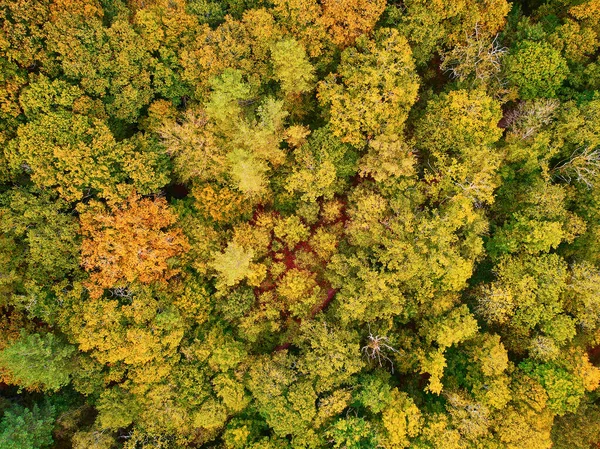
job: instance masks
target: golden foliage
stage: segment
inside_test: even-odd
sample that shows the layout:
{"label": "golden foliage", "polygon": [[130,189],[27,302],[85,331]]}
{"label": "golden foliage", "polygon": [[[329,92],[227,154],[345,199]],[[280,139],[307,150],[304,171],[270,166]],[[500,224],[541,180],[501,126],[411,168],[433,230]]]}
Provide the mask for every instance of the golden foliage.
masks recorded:
{"label": "golden foliage", "polygon": [[339,46],[343,48],[352,45],[357,38],[362,34],[367,34],[373,29],[382,12],[384,11],[386,4],[386,0],[323,0],[322,5],[323,13],[322,18],[322,22],[327,28],[332,37],[333,41]]}
{"label": "golden foliage", "polygon": [[212,218],[215,222],[229,222],[238,217],[252,211],[252,204],[246,200],[242,194],[227,187],[220,187],[213,184],[204,184],[206,185],[196,186],[192,189],[192,195],[196,201],[196,208],[199,209],[204,216]]}

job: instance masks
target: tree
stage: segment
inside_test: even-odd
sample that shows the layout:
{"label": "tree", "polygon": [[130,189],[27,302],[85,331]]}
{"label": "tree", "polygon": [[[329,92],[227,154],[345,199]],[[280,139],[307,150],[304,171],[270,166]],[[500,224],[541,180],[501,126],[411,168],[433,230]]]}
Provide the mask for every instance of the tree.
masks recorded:
{"label": "tree", "polygon": [[345,419],[340,419],[333,424],[327,431],[326,435],[334,448],[361,449],[365,449],[373,447],[377,445],[377,439],[370,423],[362,418],[354,417],[349,417]]}
{"label": "tree", "polygon": [[277,287],[277,293],[280,299],[285,303],[286,307],[294,316],[301,317],[309,317],[313,308],[323,301],[322,297],[322,293],[315,279],[315,275],[308,272],[295,269],[289,269],[281,278]]}
{"label": "tree", "polygon": [[474,33],[467,38],[465,42],[459,43],[449,50],[443,53],[440,69],[450,73],[452,77],[460,81],[471,80],[475,85],[484,84],[493,81],[499,81],[499,77],[502,67],[502,60],[508,49],[502,46],[499,40],[499,36],[489,36],[476,25]]}
{"label": "tree", "polygon": [[227,162],[223,149],[218,145],[213,127],[203,110],[188,109],[185,113],[182,124],[175,121],[166,121],[160,130],[160,134],[168,153],[172,156],[174,163],[174,169],[180,179],[184,182],[192,180],[207,181],[219,179],[225,171]]}
{"label": "tree", "polygon": [[456,373],[456,381],[471,392],[474,398],[479,404],[492,410],[504,408],[512,397],[510,386],[511,379],[509,375],[513,366],[509,361],[508,352],[504,346],[499,335],[478,334],[464,346],[465,352],[458,357],[455,353],[450,361],[452,368],[448,371]]}
{"label": "tree", "polygon": [[405,3],[399,19],[401,26],[408,38],[414,51],[416,60],[419,65],[423,65],[427,63],[435,51],[446,49],[465,43],[475,30],[483,36],[494,36],[504,27],[507,14],[511,8],[509,3],[504,0],[466,0],[449,3],[442,0],[429,1],[421,0],[410,0]]}
{"label": "tree", "polygon": [[600,271],[588,263],[585,262],[576,264],[571,267],[567,289],[565,292],[565,309],[575,317],[580,325],[586,330],[596,329],[600,323],[600,315],[598,309],[599,305],[598,300],[600,297]]}
{"label": "tree", "polygon": [[108,210],[99,203],[93,203],[82,211],[80,218],[81,232],[84,237],[82,244],[82,265],[90,274],[89,288],[92,295],[97,297],[102,294],[103,289],[125,287],[134,282],[147,283],[164,282],[178,273],[177,269],[173,267],[173,259],[190,249],[187,240],[180,229],[173,226],[177,217],[169,210],[167,202],[162,198],[141,198],[134,194],[122,206]]}
{"label": "tree", "polygon": [[549,449],[553,446],[550,434],[554,417],[552,412],[545,410],[534,410],[525,405],[507,407],[502,413],[494,426],[497,440],[510,449]]}
{"label": "tree", "polygon": [[106,124],[98,119],[65,111],[47,113],[19,127],[16,139],[12,140],[8,149],[7,155],[13,167],[30,175],[33,182],[40,188],[54,188],[67,201],[77,201],[92,193],[113,202],[127,196],[133,187],[143,194],[154,192],[167,183],[164,157],[156,143],[141,136],[131,139],[117,141]]}
{"label": "tree", "polygon": [[311,135],[308,142],[293,151],[295,163],[285,185],[285,189],[290,192],[301,193],[302,200],[314,202],[319,198],[330,199],[337,193],[341,193],[347,185],[349,177],[356,173],[356,161],[357,155],[351,146],[341,143],[339,139],[335,137],[329,128],[320,128]]}
{"label": "tree", "polygon": [[468,339],[475,335],[478,328],[476,320],[470,313],[465,305],[454,309],[444,316],[425,324],[422,330],[422,334],[425,339],[431,342],[436,342],[438,348],[445,349],[453,345]]}
{"label": "tree", "polygon": [[[537,336],[546,336],[559,346],[572,339],[575,334],[575,322],[564,313],[562,295],[565,290],[568,272],[566,262],[556,254],[541,254],[537,256],[522,255],[502,258],[497,266],[498,280],[482,287],[482,293],[479,297],[479,306],[478,311],[490,324],[494,323],[502,324],[506,330],[504,343],[512,350],[523,352]],[[557,352],[550,349],[549,358],[556,357]]]}
{"label": "tree", "polygon": [[56,196],[53,192],[34,189],[15,188],[0,194],[0,215],[2,219],[0,226],[3,235],[0,242],[5,259],[4,264],[4,278],[1,282],[2,288],[6,290],[5,297],[9,304],[25,309],[31,314],[48,321],[55,319],[59,307],[56,300],[56,291],[65,287],[71,279],[78,278],[81,274],[78,261],[80,244],[79,225],[72,213],[69,204]]}
{"label": "tree", "polygon": [[[292,368],[293,358],[284,351],[275,354],[272,358],[268,356],[263,356],[254,360],[248,373],[247,386],[257,400],[258,410],[277,435],[284,437],[290,434],[300,434],[309,426],[305,417],[309,420],[316,413],[315,406],[316,394],[308,382],[296,387],[296,399],[302,402],[297,409],[291,406],[290,402],[295,399],[287,399],[288,392],[296,382],[297,375]],[[302,400],[309,398],[313,401]]]}
{"label": "tree", "polygon": [[298,95],[309,91],[315,86],[315,78],[314,69],[309,61],[304,47],[294,39],[288,38],[274,44],[271,50],[271,56],[273,64],[274,78],[279,81],[283,92],[287,95]]}
{"label": "tree", "polygon": [[2,47],[3,52],[9,60],[15,61],[18,66],[24,69],[30,67],[49,64],[46,68],[51,73],[53,63],[44,46],[45,35],[43,26],[49,20],[49,4],[44,1],[38,1],[30,2],[26,0],[12,1],[3,0],[0,4],[0,16],[2,20],[2,34],[3,38]]}
{"label": "tree", "polygon": [[221,187],[210,184],[203,184],[193,187],[191,193],[193,197],[196,201],[195,206],[204,217],[208,217],[217,222],[231,222],[238,218],[246,216],[252,211],[252,203],[247,202],[242,193],[226,186]]}
{"label": "tree", "polygon": [[236,20],[233,16],[227,15],[224,22],[215,29],[211,29],[206,25],[198,30],[195,41],[187,48],[183,49],[180,55],[180,62],[183,68],[182,79],[191,85],[195,87],[194,97],[199,100],[204,100],[212,79],[229,69],[239,71],[248,78],[249,84],[256,88],[267,81],[270,77],[269,53],[272,45],[281,40],[282,36],[282,31],[269,11],[265,9],[251,9],[244,12],[241,20]]}
{"label": "tree", "polygon": [[219,253],[214,256],[213,267],[221,276],[225,285],[232,286],[244,279],[252,275],[251,263],[254,257],[254,253],[251,249],[247,251],[237,243],[233,242],[228,244],[227,248],[223,253]]}
{"label": "tree", "polygon": [[350,382],[353,375],[359,372],[363,366],[363,362],[360,357],[360,348],[357,335],[353,332],[331,326],[322,321],[305,322],[301,329],[302,333],[297,341],[303,351],[303,355],[298,361],[298,368],[300,372],[315,378],[315,390],[319,393]]}
{"label": "tree", "polygon": [[344,48],[352,45],[359,36],[363,34],[368,34],[374,27],[381,14],[385,8],[385,2],[382,0],[352,0],[343,2],[339,0],[324,0],[322,3],[322,16],[321,21],[332,37],[333,42],[340,47]]}
{"label": "tree", "polygon": [[333,43],[322,18],[323,12],[321,5],[315,0],[273,0],[274,7],[273,14],[278,22],[287,32],[304,45],[309,57],[315,60],[319,67],[325,67],[332,61],[332,54],[335,47]]}
{"label": "tree", "polygon": [[92,430],[90,431],[78,431],[72,438],[73,449],[112,449],[115,445],[115,439],[112,435],[96,430]]}
{"label": "tree", "polygon": [[549,251],[556,248],[563,242],[571,242],[585,229],[585,225],[578,216],[567,210],[566,198],[567,192],[562,186],[546,183],[540,180],[530,180],[530,185],[520,187],[521,194],[517,194],[513,199],[518,198],[518,210],[509,210],[502,226],[495,227],[493,236],[487,244],[488,252],[493,256],[504,254],[518,253],[536,254]]}
{"label": "tree", "polygon": [[545,98],[551,98],[556,97],[558,91],[569,72],[566,62],[559,52],[546,42],[525,41],[521,42],[513,52],[506,57],[505,68],[507,78],[512,85],[516,86],[522,99]]}
{"label": "tree", "polygon": [[[18,97],[23,87],[27,84],[29,76],[28,71],[42,67],[49,73],[54,73],[57,62],[49,55],[44,43],[45,38],[44,25],[49,19],[49,5],[47,1],[3,0],[0,4],[0,33],[2,37],[0,47],[2,54],[0,61],[0,116],[3,122],[0,126],[0,133],[11,132],[18,123],[18,117],[22,111],[19,104]],[[7,136],[2,136],[0,139],[5,140]]]}
{"label": "tree", "polygon": [[501,138],[502,131],[497,125],[501,117],[500,104],[481,91],[457,90],[437,97],[428,102],[424,117],[418,122],[416,132],[417,148],[421,149],[427,158],[431,173],[431,191],[441,196],[444,193],[463,194],[477,204],[485,202],[493,202],[493,192],[498,183],[495,173],[500,164],[502,155],[493,145]]}
{"label": "tree", "polygon": [[41,408],[36,404],[30,409],[15,404],[3,413],[5,414],[0,421],[0,447],[7,449],[40,449],[49,447],[53,444],[52,431],[54,427],[55,413],[55,409],[51,406],[45,406]]}
{"label": "tree", "polygon": [[228,158],[231,165],[231,175],[233,183],[245,196],[252,198],[260,197],[266,194],[267,184],[267,178],[266,174],[269,169],[268,165],[263,161],[259,159],[252,153],[244,149],[236,149],[228,154]]}
{"label": "tree", "polygon": [[596,405],[587,403],[580,406],[575,414],[568,414],[555,418],[555,423],[552,429],[552,438],[554,445],[557,449],[565,449],[569,448],[580,449],[587,449],[596,442],[597,436],[600,431],[600,416],[599,411]]}
{"label": "tree", "polygon": [[[407,41],[397,30],[384,28],[377,31],[372,40],[363,35],[357,42],[355,47],[350,47],[343,52],[337,74],[332,74],[319,83],[318,92],[319,103],[329,108],[330,123],[335,136],[345,142],[361,148],[367,140],[381,134],[400,134],[411,107],[416,100],[419,85],[410,48]],[[381,70],[385,65],[386,71]]]}
{"label": "tree", "polygon": [[138,119],[141,109],[150,103],[154,94],[151,83],[151,70],[152,58],[139,34],[138,35],[124,15],[117,15],[107,28],[103,22],[104,14],[97,1],[85,0],[76,3],[66,0],[53,3],[51,10],[51,19],[45,26],[48,50],[59,56],[60,66],[64,74],[70,78],[78,80],[81,87],[90,95],[102,98],[108,113],[116,119],[132,124]]}
{"label": "tree", "polygon": [[41,73],[38,77],[33,78],[27,87],[22,90],[19,96],[19,103],[25,115],[31,120],[38,118],[45,114],[66,110],[72,110],[78,102],[83,100],[84,93],[82,89],[77,86],[60,79],[51,79]]}
{"label": "tree", "polygon": [[448,416],[443,413],[431,413],[426,417],[421,435],[414,441],[414,446],[418,448],[436,447],[442,449],[458,449],[463,447],[464,443],[459,432],[451,426]]}
{"label": "tree", "polygon": [[247,82],[240,70],[226,70],[222,75],[212,80],[213,91],[206,105],[207,115],[214,121],[216,134],[221,138],[219,142],[227,151],[229,178],[231,184],[251,200],[257,201],[267,193],[267,173],[271,166],[276,167],[282,164],[285,159],[285,154],[279,146],[284,137],[284,121],[288,114],[284,107],[283,101],[268,97],[254,107],[253,86]]}
{"label": "tree", "polygon": [[584,387],[580,380],[576,378],[566,370],[551,363],[539,364],[532,363],[531,361],[524,361],[518,367],[530,375],[542,385],[548,394],[548,406],[551,411],[561,416],[568,412],[575,412],[584,393]]}
{"label": "tree", "polygon": [[70,376],[75,367],[74,354],[77,348],[66,343],[52,333],[42,334],[27,334],[22,332],[20,339],[12,343],[0,352],[0,363],[2,367],[8,370],[21,387],[32,389],[40,388],[47,391],[56,391],[70,382]]}
{"label": "tree", "polygon": [[179,57],[186,47],[191,46],[198,31],[198,19],[204,19],[192,14],[192,5],[182,0],[171,1],[160,0],[153,2],[141,2],[145,7],[134,10],[133,19],[133,27],[140,37],[139,41],[153,57],[149,62],[148,70],[152,73],[151,81],[153,90],[162,97],[171,100],[174,104],[179,104],[184,96],[190,96],[193,92],[193,88],[183,80],[183,72]]}
{"label": "tree", "polygon": [[385,433],[380,444],[387,449],[401,449],[410,447],[410,440],[416,437],[420,434],[423,423],[423,418],[419,409],[411,398],[407,394],[396,389],[392,390],[391,400],[389,404],[382,413],[382,421],[385,429]]}
{"label": "tree", "polygon": [[75,384],[85,390],[88,375],[94,380],[90,372],[97,370],[101,371],[99,390],[97,385],[92,391],[100,391],[112,381],[130,384],[132,389],[143,392],[148,385],[154,385],[169,374],[179,359],[178,349],[184,335],[185,324],[180,313],[171,300],[147,287],[133,288],[121,291],[115,289],[113,298],[91,298],[87,301],[75,304],[70,312],[71,322],[65,323],[63,327],[67,330],[82,351],[88,352],[93,359],[84,363],[89,371]]}
{"label": "tree", "polygon": [[416,161],[416,156],[415,152],[408,143],[403,140],[401,136],[393,135],[386,135],[378,136],[368,142],[368,151],[359,161],[359,172],[362,177],[372,177],[376,182],[381,183],[400,176],[411,177],[415,175]]}

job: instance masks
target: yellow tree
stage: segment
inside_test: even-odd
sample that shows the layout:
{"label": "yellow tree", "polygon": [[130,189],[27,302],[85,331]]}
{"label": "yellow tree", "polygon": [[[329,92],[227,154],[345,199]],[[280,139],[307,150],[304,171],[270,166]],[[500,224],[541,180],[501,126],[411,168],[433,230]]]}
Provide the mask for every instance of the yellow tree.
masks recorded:
{"label": "yellow tree", "polygon": [[357,38],[362,34],[367,34],[372,30],[385,8],[386,4],[386,0],[322,0],[322,15],[321,22],[326,26],[335,44],[343,48],[352,45]]}
{"label": "yellow tree", "polygon": [[322,9],[317,0],[273,0],[274,7],[273,13],[278,22],[284,29],[305,46],[308,54],[312,58],[319,58],[318,63],[325,65],[331,61],[331,57],[334,47],[325,25],[322,19]]}
{"label": "yellow tree", "polygon": [[77,201],[90,194],[95,194],[110,201],[116,201],[126,196],[133,188],[142,193],[146,194],[157,190],[168,182],[165,166],[165,157],[153,140],[139,134],[130,139],[117,141],[106,123],[96,118],[66,111],[58,111],[40,115],[29,122],[20,126],[17,131],[17,138],[12,140],[5,151],[11,166],[15,169],[28,173],[35,185],[41,188],[54,188],[66,201]]}
{"label": "yellow tree", "polygon": [[493,36],[501,30],[505,23],[507,15],[510,9],[510,4],[505,0],[458,0],[454,1],[434,0],[408,0],[403,3],[404,7],[401,18],[401,28],[410,41],[415,53],[415,58],[419,64],[426,63],[435,51],[451,47],[464,42],[476,31],[482,35]]}
{"label": "yellow tree", "polygon": [[184,183],[194,178],[203,181],[217,179],[225,170],[227,160],[223,150],[217,143],[214,134],[214,127],[208,120],[204,111],[192,108],[186,111],[181,124],[173,120],[167,120],[159,131],[168,152],[172,157],[176,174]]}
{"label": "yellow tree", "polygon": [[211,29],[206,25],[197,35],[195,42],[181,52],[180,61],[183,68],[182,79],[196,87],[195,94],[196,99],[204,99],[210,85],[210,80],[219,75],[226,69],[238,70],[248,77],[250,84],[257,86],[267,80],[269,75],[269,54],[271,46],[282,38],[282,33],[280,28],[270,13],[264,9],[250,9],[245,12],[241,21],[235,20],[229,15],[225,17],[225,22],[215,29]]}
{"label": "yellow tree", "polygon": [[425,114],[416,126],[417,147],[427,156],[429,168],[435,173],[429,175],[434,181],[429,182],[431,193],[461,193],[472,200],[477,204],[494,201],[493,193],[498,183],[496,172],[501,162],[502,153],[494,148],[494,144],[501,138],[502,131],[497,125],[502,115],[499,103],[481,91],[458,90],[433,98],[428,104]]}
{"label": "yellow tree", "polygon": [[306,51],[302,44],[291,38],[287,38],[276,43],[271,49],[271,55],[274,73],[274,78],[279,81],[282,91],[287,95],[298,95],[302,93],[310,91],[314,86],[315,78],[314,69],[308,60]]}
{"label": "yellow tree", "polygon": [[364,145],[366,140],[380,134],[397,134],[401,132],[409,111],[416,100],[419,85],[410,48],[406,39],[395,30],[383,28],[377,31],[373,40],[363,36],[357,42],[355,47],[350,47],[343,52],[337,74],[330,75],[318,85],[318,98],[321,105],[329,107],[330,123],[334,134],[344,142],[360,147]]}

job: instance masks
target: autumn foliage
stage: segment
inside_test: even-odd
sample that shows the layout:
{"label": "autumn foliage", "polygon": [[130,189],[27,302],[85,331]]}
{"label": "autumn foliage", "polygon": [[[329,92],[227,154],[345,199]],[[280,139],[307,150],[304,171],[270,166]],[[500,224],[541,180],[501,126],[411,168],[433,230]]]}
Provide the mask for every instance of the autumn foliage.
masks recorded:
{"label": "autumn foliage", "polygon": [[94,297],[101,294],[103,289],[123,287],[133,282],[146,284],[158,281],[165,281],[177,274],[178,270],[173,267],[173,259],[186,251],[189,246],[181,230],[173,226],[176,222],[176,216],[170,211],[164,198],[142,198],[133,194],[122,206],[109,210],[98,204],[89,206],[81,215],[81,231],[84,237],[81,249],[82,265],[90,274],[89,290]]}
{"label": "autumn foliage", "polygon": [[41,0],[0,0],[0,449],[592,449],[600,443],[600,0]]}

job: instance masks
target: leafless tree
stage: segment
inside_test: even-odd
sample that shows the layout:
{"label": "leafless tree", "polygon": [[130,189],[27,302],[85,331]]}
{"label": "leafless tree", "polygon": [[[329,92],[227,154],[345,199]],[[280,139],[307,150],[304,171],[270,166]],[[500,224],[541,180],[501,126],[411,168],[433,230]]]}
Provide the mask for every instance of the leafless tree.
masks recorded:
{"label": "leafless tree", "polygon": [[486,80],[500,73],[501,69],[501,62],[503,55],[509,50],[500,44],[498,35],[492,37],[482,32],[478,23],[476,25],[473,34],[467,36],[464,44],[457,45],[450,51],[442,55],[442,60],[441,69],[449,73],[452,78],[462,81],[474,74],[476,79],[481,81]]}
{"label": "leafless tree", "polygon": [[370,360],[374,361],[377,360],[380,367],[383,366],[382,360],[389,362],[391,366],[391,372],[394,373],[394,366],[392,360],[388,357],[387,352],[390,351],[394,353],[400,352],[386,343],[389,341],[388,337],[376,335],[373,335],[369,325],[369,334],[367,338],[367,344],[361,348],[361,352]]}
{"label": "leafless tree", "polygon": [[574,181],[585,185],[587,188],[592,189],[600,176],[600,149],[595,149],[587,147],[586,148],[574,150],[569,159],[561,163],[552,169],[552,173],[566,182],[570,183]]}
{"label": "leafless tree", "polygon": [[551,123],[554,117],[554,112],[558,107],[560,103],[555,99],[542,99],[532,102],[522,102],[514,109],[506,113],[504,117],[505,122],[510,134],[524,140],[534,136],[541,129]]}
{"label": "leafless tree", "polygon": [[133,294],[129,289],[128,287],[117,287],[110,290],[112,296],[120,298],[129,299],[131,298]]}

